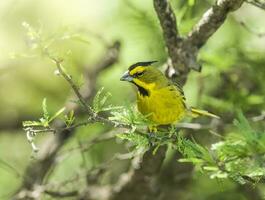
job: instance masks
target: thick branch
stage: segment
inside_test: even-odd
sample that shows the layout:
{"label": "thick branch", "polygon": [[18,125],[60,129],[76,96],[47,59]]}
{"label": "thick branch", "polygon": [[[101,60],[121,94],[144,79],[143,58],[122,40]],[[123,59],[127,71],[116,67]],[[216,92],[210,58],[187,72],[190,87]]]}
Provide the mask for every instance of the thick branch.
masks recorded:
{"label": "thick branch", "polygon": [[178,32],[175,15],[172,9],[170,3],[169,5],[168,0],[154,0],[154,7],[156,11],[162,28],[165,41],[168,51],[169,55],[172,60],[172,65],[176,68],[179,64],[179,57],[177,52],[179,46],[182,39],[179,37]]}
{"label": "thick branch", "polygon": [[160,22],[163,33],[164,38],[168,52],[170,59],[171,57],[172,64],[175,68],[180,70],[178,71],[183,71],[184,67],[182,63],[180,66],[180,57],[178,53],[179,46],[181,45],[182,38],[179,37],[178,32],[176,18],[171,6],[168,1],[169,0],[154,0],[153,3],[154,3],[154,7],[155,9]]}
{"label": "thick branch", "polygon": [[182,86],[185,82],[190,69],[193,69],[197,71],[201,71],[201,66],[197,62],[197,57],[198,49],[203,46],[210,37],[224,22],[229,12],[235,11],[237,9],[241,6],[244,0],[217,0],[215,4],[204,14],[202,18],[189,34],[187,38],[183,38],[179,37],[176,24],[176,19],[168,0],[154,0],[154,6],[160,22],[162,28],[165,41],[168,51],[169,57],[172,62],[172,67],[170,64],[166,73],[173,80],[177,79],[177,80]]}
{"label": "thick branch", "polygon": [[[208,39],[222,24],[226,18],[227,14],[231,11],[233,11],[239,8],[243,2],[243,0],[217,0],[216,4],[209,9],[204,15],[202,19],[194,28],[187,38],[180,38],[177,31],[175,16],[168,1],[166,0],[154,0],[154,6],[162,28],[165,41],[168,51],[169,56],[172,62],[172,66],[169,65],[166,74],[172,79],[177,78],[181,85],[185,84],[190,69],[200,71],[201,67],[197,62],[197,55],[199,47],[205,44]],[[181,180],[184,185],[188,183],[190,179],[191,172],[193,168],[189,166],[190,167],[181,167],[178,162],[173,170],[179,173],[184,173],[189,175]],[[171,199],[179,197],[179,191],[168,194],[162,193],[160,199]],[[175,174],[169,173],[168,179],[173,178]],[[162,173],[162,175],[160,178],[160,182],[163,180],[162,176],[166,173]],[[174,184],[180,185],[174,182]]]}
{"label": "thick branch", "polygon": [[202,47],[207,41],[218,29],[224,22],[229,12],[232,12],[240,8],[244,0],[217,0],[213,6],[204,13],[204,14],[198,23],[194,26],[193,30],[189,33],[187,40],[194,46],[198,48]]}
{"label": "thick branch", "polygon": [[170,78],[174,80],[175,76],[173,75],[178,75],[178,82],[183,85],[185,83],[189,70],[192,69],[200,71],[200,66],[196,62],[196,58],[190,50],[190,46],[186,45],[185,40],[179,36],[176,23],[176,18],[174,13],[168,0],[154,0],[154,7],[160,22],[169,57],[169,66],[167,70],[166,75]]}

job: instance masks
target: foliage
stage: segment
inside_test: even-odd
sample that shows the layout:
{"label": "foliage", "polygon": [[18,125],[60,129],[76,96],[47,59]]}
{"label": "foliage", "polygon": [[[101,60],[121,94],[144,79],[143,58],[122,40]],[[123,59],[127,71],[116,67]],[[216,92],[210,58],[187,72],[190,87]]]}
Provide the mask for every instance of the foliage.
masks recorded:
{"label": "foliage", "polygon": [[117,134],[117,137],[125,141],[127,140],[128,141],[134,145],[136,149],[140,148],[147,149],[150,143],[149,142],[148,138],[144,135],[133,132],[127,132],[129,133],[125,133]]}
{"label": "foliage", "polygon": [[[126,133],[117,134],[118,138],[128,141],[137,149],[146,149],[150,146],[156,146],[154,153],[162,145],[170,145],[181,153],[183,157],[179,162],[190,162],[203,172],[209,174],[210,178],[220,178],[218,179],[230,178],[242,184],[249,182],[254,183],[265,177],[265,171],[262,164],[265,160],[264,154],[265,152],[265,139],[264,135],[253,130],[241,112],[239,113],[238,118],[234,123],[237,128],[237,133],[229,133],[224,140],[212,145],[211,150],[191,140],[186,138],[173,126],[168,129],[160,129],[155,135],[143,133],[143,128],[154,125],[147,118],[149,116],[144,116],[137,111],[135,106],[129,105],[124,107],[118,106],[114,106],[108,103],[109,98],[112,94],[103,92],[104,88],[101,88],[94,97],[91,109],[94,116],[90,116],[92,121],[98,115],[102,112],[110,111],[109,120],[118,126],[120,125],[130,127]],[[64,112],[65,108],[61,109],[51,116],[47,110],[46,99],[44,99],[42,104],[43,114],[39,121],[24,121],[23,126],[27,132],[28,139],[31,144],[34,151],[37,151],[37,147],[33,144],[33,139],[38,132],[53,131],[50,127],[50,123]],[[72,126],[79,126],[79,124],[74,124],[75,119],[74,112],[70,111],[63,119],[68,129]],[[39,32],[34,31],[28,24],[27,26],[31,40],[41,37]],[[62,69],[71,82],[71,78],[63,67]],[[81,104],[83,99],[78,99]],[[71,86],[76,83],[70,82]],[[43,50],[48,49],[44,46]],[[48,57],[51,57],[48,52]],[[38,127],[37,129],[33,127]]]}
{"label": "foliage", "polygon": [[[1,42],[4,53],[0,56],[2,81],[0,109],[2,113],[1,124],[15,126],[1,134],[0,168],[15,174],[12,184],[7,185],[9,177],[0,171],[3,188],[0,192],[0,198],[5,189],[14,190],[23,178],[22,172],[28,163],[28,146],[25,146],[25,138],[17,141],[21,134],[13,134],[17,122],[21,119],[38,119],[23,122],[27,139],[35,153],[39,150],[33,141],[47,137],[51,133],[58,133],[62,130],[71,130],[78,128],[75,135],[82,136],[82,142],[76,143],[76,138],[73,133],[55,159],[57,164],[45,180],[49,189],[68,192],[70,188],[86,188],[84,179],[89,177],[90,166],[97,168],[100,162],[99,173],[103,174],[101,184],[112,185],[123,172],[128,169],[129,160],[134,164],[136,150],[141,155],[148,149],[154,148],[153,157],[162,145],[166,145],[184,156],[177,161],[184,163],[192,163],[198,173],[207,175],[191,181],[188,187],[179,187],[189,182],[181,178],[186,174],[179,174],[181,182],[176,181],[177,177],[170,177],[175,180],[169,183],[170,187],[165,190],[175,191],[183,188],[182,193],[189,194],[188,198],[205,199],[217,199],[211,196],[215,191],[218,198],[227,199],[222,195],[228,192],[237,194],[240,187],[237,183],[244,184],[248,187],[264,191],[264,185],[256,183],[264,183],[265,144],[264,119],[264,105],[264,68],[264,49],[261,41],[264,37],[262,27],[262,15],[246,5],[239,13],[231,14],[218,32],[214,34],[204,47],[200,49],[198,62],[203,64],[203,73],[190,73],[188,81],[184,88],[187,99],[200,106],[219,114],[222,119],[220,123],[210,122],[205,119],[196,119],[196,123],[203,129],[187,130],[174,127],[162,128],[155,134],[147,134],[147,127],[152,126],[152,122],[138,112],[134,104],[121,105],[122,100],[132,97],[130,88],[119,83],[118,77],[126,66],[133,62],[152,58],[160,61],[161,64],[168,59],[161,29],[152,6],[153,1],[120,1],[118,16],[114,18],[115,12],[115,3],[106,1],[99,11],[88,3],[84,12],[70,20],[59,17],[59,24],[53,16],[53,9],[60,16],[64,13],[68,16],[76,9],[66,8],[68,3],[54,3],[48,0],[47,7],[43,6],[46,2],[40,4],[40,10],[35,2],[29,1],[22,4],[15,4],[4,18],[1,11],[0,21],[5,25],[0,32],[0,37],[5,38]],[[100,88],[87,106],[94,115],[79,115],[78,111],[59,109],[69,95],[59,70],[54,70],[59,79],[51,77],[54,68],[47,67],[53,59],[64,60],[62,69],[79,89],[81,84],[77,77],[84,68],[93,71],[94,64],[98,57],[97,52],[102,43],[108,47],[108,42],[118,38],[122,43],[122,51],[119,62],[98,77],[93,77],[99,81],[90,87]],[[173,5],[177,19],[178,28],[181,35],[187,34],[206,10],[212,5],[213,1],[180,0],[182,1],[168,1]],[[13,60],[9,62],[9,57],[2,59],[5,55],[5,51],[17,51],[20,47],[21,38],[14,38],[25,34],[20,32],[21,24],[26,29],[26,43],[30,50],[11,54]],[[214,143],[204,127],[222,132],[221,140]],[[104,13],[104,23],[90,23],[95,9],[97,14]],[[43,99],[41,117],[38,114],[42,97],[47,97],[49,104]],[[244,114],[239,113],[231,126],[231,121],[235,118],[236,108],[241,108]],[[64,128],[54,129],[55,120],[60,122]],[[213,184],[211,179],[222,180],[222,186]],[[96,174],[92,176],[93,184],[100,175]],[[61,27],[61,20],[71,25]],[[41,185],[40,190],[44,192],[46,185]],[[245,26],[241,20],[246,20],[249,28]],[[82,69],[76,74],[72,73],[77,68]],[[96,120],[96,116],[102,117],[104,121]],[[91,35],[84,27],[93,30]],[[196,134],[196,140],[192,138],[191,133]],[[168,183],[162,182],[163,187],[167,187]],[[39,133],[45,133],[40,137],[36,137]],[[80,99],[73,102],[81,104]],[[167,160],[163,168],[167,169]],[[48,59],[40,59],[40,55]],[[77,172],[78,176],[70,176]],[[76,1],[75,7],[81,2]],[[104,60],[104,55],[98,60]],[[172,159],[170,154],[166,159]],[[40,170],[33,168],[32,172]],[[199,191],[194,193],[194,187]],[[87,186],[94,189],[94,185]],[[7,35],[9,40],[4,41]],[[22,23],[21,19],[28,21]],[[118,162],[119,159],[127,161]],[[260,33],[255,33],[256,28]],[[247,1],[253,3],[259,1]],[[57,10],[53,6],[58,5]],[[6,134],[10,139],[6,140]],[[193,182],[197,182],[196,188]],[[254,187],[248,185],[254,183]],[[107,167],[109,172],[105,173]]]}
{"label": "foliage", "polygon": [[[233,122],[236,128],[236,132],[232,132],[226,135],[225,139],[219,142],[212,144],[210,149],[207,148],[197,143],[196,141],[185,138],[176,128],[172,127],[168,130],[160,130],[151,138],[140,134],[136,131],[132,131],[123,134],[119,134],[118,137],[131,143],[137,148],[141,147],[145,147],[149,145],[155,145],[158,147],[162,145],[169,145],[179,151],[184,157],[178,161],[181,162],[188,162],[192,163],[202,172],[206,173],[212,178],[225,179],[229,178],[241,184],[251,183],[255,184],[261,180],[264,181],[265,177],[265,171],[264,167],[265,157],[265,132],[259,132],[254,130],[241,112],[239,112],[238,119]],[[122,119],[135,117],[133,112],[128,112],[124,113],[119,113],[119,118]],[[125,121],[128,123],[131,121]]]}
{"label": "foliage", "polygon": [[111,94],[112,93],[106,92],[108,93],[103,93],[104,87],[100,88],[102,89],[99,89],[93,100],[92,104],[92,108],[95,114],[99,113],[100,112],[114,110],[122,108],[120,107],[111,105],[110,103],[108,106],[107,100],[110,98]]}
{"label": "foliage", "polygon": [[265,178],[265,170],[263,164],[265,161],[264,152],[265,154],[265,141],[264,132],[258,132],[251,128],[248,122],[242,113],[238,113],[238,119],[234,123],[237,129],[235,133],[228,134],[223,141],[218,142],[211,145],[211,149],[206,149],[202,146],[187,139],[185,139],[180,136],[176,148],[183,154],[185,158],[180,160],[180,162],[191,162],[205,172],[208,173],[211,178],[230,178],[242,184],[250,182],[252,183],[256,183]]}
{"label": "foliage", "polygon": [[[65,111],[65,107],[62,108],[55,113],[51,116],[50,115],[48,111],[46,102],[46,98],[44,98],[42,103],[43,115],[39,120],[40,121],[24,121],[23,123],[23,127],[25,128],[29,127],[33,127],[37,126],[46,128],[50,126],[50,123],[58,117]],[[67,122],[67,124],[69,120],[68,118]]]}
{"label": "foliage", "polygon": [[132,129],[136,129],[136,127],[141,127],[153,124],[147,118],[147,116],[143,116],[136,108],[134,105],[127,105],[123,107],[119,107],[121,108],[117,110],[112,110],[110,114],[111,114],[111,117],[108,119],[117,123],[125,124],[130,126],[134,128]]}

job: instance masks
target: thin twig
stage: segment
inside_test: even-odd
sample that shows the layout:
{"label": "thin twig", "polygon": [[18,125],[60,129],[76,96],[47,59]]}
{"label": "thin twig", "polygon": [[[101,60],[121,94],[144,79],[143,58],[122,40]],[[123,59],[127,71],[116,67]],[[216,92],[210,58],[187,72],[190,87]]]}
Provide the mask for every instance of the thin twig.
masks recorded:
{"label": "thin twig", "polygon": [[59,191],[45,190],[44,192],[49,195],[53,197],[59,198],[72,197],[73,197],[78,195],[78,191],[76,190],[69,191],[65,192]]}
{"label": "thin twig", "polygon": [[[39,159],[29,163],[25,170],[22,182],[20,187],[17,192],[17,194],[13,199],[20,199],[20,196],[26,195],[24,191],[34,190],[34,186],[37,185],[42,184],[45,178],[52,167],[54,167],[55,163],[56,156],[58,152],[67,140],[74,135],[74,127],[73,129],[61,131],[52,138],[46,141],[42,149],[41,154]],[[85,75],[85,83],[81,92],[82,96],[85,100],[85,102],[89,102],[93,97],[95,93],[95,88],[96,78],[101,71],[111,66],[118,60],[119,56],[120,43],[116,41],[113,45],[109,47],[105,53],[93,69],[96,69],[90,73],[86,72]],[[77,116],[81,114],[81,107],[77,104],[69,104],[69,101],[67,99],[66,110],[74,110],[76,115]],[[65,124],[61,121],[56,119],[51,126],[56,130],[65,128]]]}
{"label": "thin twig", "polygon": [[82,96],[79,91],[79,88],[77,86],[72,80],[71,76],[65,73],[61,64],[64,61],[59,59],[58,59],[51,57],[50,57],[55,63],[59,72],[68,83],[71,87],[75,93],[81,103],[83,107],[90,116],[93,117],[93,113],[92,109],[87,106],[89,105],[87,105],[85,100]]}

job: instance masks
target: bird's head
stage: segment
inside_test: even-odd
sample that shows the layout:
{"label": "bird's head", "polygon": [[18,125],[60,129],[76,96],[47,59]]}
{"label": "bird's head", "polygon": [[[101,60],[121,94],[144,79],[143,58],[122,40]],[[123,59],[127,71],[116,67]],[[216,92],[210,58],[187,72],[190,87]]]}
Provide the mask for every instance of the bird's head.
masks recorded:
{"label": "bird's head", "polygon": [[151,65],[156,62],[158,61],[150,61],[148,62],[139,62],[132,65],[128,68],[128,69],[123,75],[120,80],[122,81],[126,81],[134,83],[138,88],[139,89],[140,88],[144,89],[148,91],[153,88],[160,84],[164,83],[164,82],[166,78],[161,71],[155,67]]}

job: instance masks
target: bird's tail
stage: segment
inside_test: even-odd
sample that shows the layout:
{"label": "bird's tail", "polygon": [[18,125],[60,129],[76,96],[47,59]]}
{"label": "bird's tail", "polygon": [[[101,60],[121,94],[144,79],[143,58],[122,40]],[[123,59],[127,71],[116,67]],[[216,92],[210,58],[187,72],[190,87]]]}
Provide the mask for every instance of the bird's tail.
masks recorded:
{"label": "bird's tail", "polygon": [[214,118],[220,119],[220,117],[207,111],[203,110],[196,109],[191,107],[191,113],[192,117],[205,116],[211,117]]}

